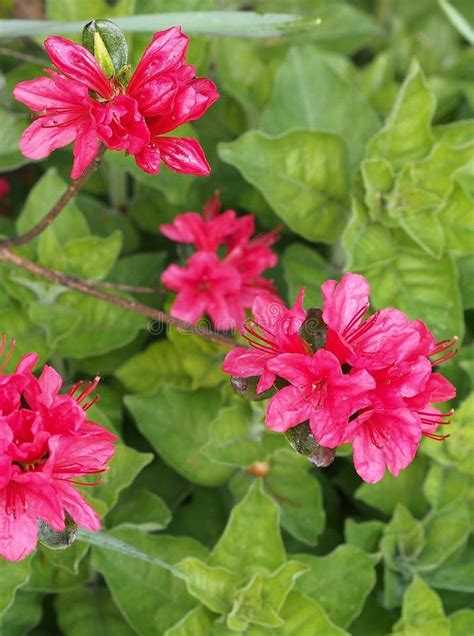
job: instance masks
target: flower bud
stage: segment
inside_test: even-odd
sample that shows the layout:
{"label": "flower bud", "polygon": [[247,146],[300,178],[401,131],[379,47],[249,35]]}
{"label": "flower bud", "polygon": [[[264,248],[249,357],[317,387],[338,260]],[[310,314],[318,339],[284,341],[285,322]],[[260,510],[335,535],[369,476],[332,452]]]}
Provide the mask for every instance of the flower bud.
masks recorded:
{"label": "flower bud", "polygon": [[314,352],[325,346],[327,331],[327,327],[322,318],[322,310],[318,308],[310,308],[307,312],[306,318],[302,324],[299,331],[299,335],[311,345]]}
{"label": "flower bud", "polygon": [[255,376],[244,378],[235,376],[231,376],[230,380],[232,388],[238,396],[250,401],[258,401],[270,398],[276,391],[274,387],[260,394],[257,395],[256,388],[260,378],[259,376]]}
{"label": "flower bud", "polygon": [[77,538],[77,525],[66,512],[65,525],[65,531],[54,531],[51,527],[41,520],[37,520],[38,528],[38,537],[41,544],[50,549],[55,550],[64,550],[70,547],[74,543]]}
{"label": "flower bud", "polygon": [[85,25],[82,34],[82,44],[86,48],[94,55],[107,77],[119,74],[124,74],[123,67],[127,66],[128,52],[128,47],[123,33],[119,27],[110,20],[100,19],[102,20],[92,20]]}
{"label": "flower bud", "polygon": [[296,452],[305,456],[311,462],[319,468],[328,467],[334,460],[335,450],[321,446],[317,442],[311,430],[309,423],[307,421],[287,430],[285,435],[291,446]]}

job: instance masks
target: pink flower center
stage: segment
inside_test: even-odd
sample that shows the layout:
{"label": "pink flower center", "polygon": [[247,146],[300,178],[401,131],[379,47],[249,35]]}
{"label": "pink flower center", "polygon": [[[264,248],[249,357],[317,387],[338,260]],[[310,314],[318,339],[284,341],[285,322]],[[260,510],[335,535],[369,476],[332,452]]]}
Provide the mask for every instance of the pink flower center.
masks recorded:
{"label": "pink flower center", "polygon": [[372,316],[356,327],[356,326],[367,311],[369,307],[368,303],[355,313],[349,323],[345,327],[342,332],[342,336],[348,343],[352,343],[363,335],[372,328],[378,319],[379,313],[378,311]]}
{"label": "pink flower center", "polygon": [[[100,396],[96,395],[92,400],[84,404],[84,402],[94,391],[100,382],[100,377],[97,376],[93,381],[89,382],[80,381],[71,386],[68,395],[74,399],[81,407],[83,411],[86,411],[96,404]],[[79,391],[79,395],[75,396]]]}
{"label": "pink flower center", "polygon": [[244,326],[242,336],[251,346],[251,347],[263,352],[276,355],[280,352],[276,335],[252,319],[247,321]]}

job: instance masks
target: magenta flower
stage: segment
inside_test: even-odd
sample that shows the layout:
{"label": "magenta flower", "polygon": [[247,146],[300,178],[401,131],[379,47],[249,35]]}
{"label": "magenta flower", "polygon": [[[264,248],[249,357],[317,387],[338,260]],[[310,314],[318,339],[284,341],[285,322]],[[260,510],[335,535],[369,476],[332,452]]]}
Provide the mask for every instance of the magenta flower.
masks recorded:
{"label": "magenta flower", "polygon": [[366,279],[362,276],[346,272],[339,283],[334,280],[328,280],[321,287],[324,299],[323,319],[328,328],[326,348],[334,353],[342,363],[347,363],[358,368],[377,369],[385,367],[405,358],[412,353],[421,340],[416,326],[411,323],[403,312],[393,309],[383,309],[363,321],[363,317],[369,308],[369,298],[370,288]]}
{"label": "magenta flower", "polygon": [[239,301],[241,282],[240,275],[236,269],[222,261],[212,252],[203,251],[193,254],[189,259],[186,267],[172,265],[166,269],[161,278],[165,285],[178,293],[171,309],[171,314],[177,318],[195,324],[205,313],[209,315],[215,327],[222,330],[229,330],[242,323],[245,317],[243,309]]}
{"label": "magenta flower", "polygon": [[[270,249],[277,239],[278,230],[251,238],[255,228],[254,215],[248,214],[238,218],[234,210],[221,211],[219,197],[217,192],[214,197],[206,202],[202,215],[195,212],[187,212],[176,216],[172,224],[162,225],[161,230],[170,240],[193,245],[197,251],[188,261],[186,269],[172,264],[162,275],[162,282],[172,290],[180,292],[171,310],[172,315],[194,323],[206,312],[218,329],[240,328],[245,320],[245,309],[250,308],[256,297],[263,291],[275,293],[274,283],[262,276],[263,271],[277,264],[277,255]],[[220,289],[223,295],[219,310],[215,311],[217,300],[216,295]],[[208,268],[217,267],[214,277]],[[223,312],[226,307],[229,313],[226,317]],[[208,254],[197,259],[198,254]],[[194,286],[194,295],[190,286]]]}
{"label": "magenta flower", "polygon": [[135,156],[136,164],[145,171],[154,174],[158,174],[161,161],[174,171],[202,175],[209,175],[210,169],[201,146],[195,139],[163,136],[183,124],[200,118],[219,97],[215,85],[209,80],[195,78],[195,68],[185,63],[188,39],[177,26],[156,34],[141,59],[128,85],[124,87],[115,77],[107,78],[93,55],[82,46],[60,37],[50,37],[45,42],[45,49],[59,73],[48,71],[50,76],[19,83],[14,90],[15,99],[27,105],[35,114],[33,123],[25,130],[20,141],[20,152],[32,159],[41,159],[74,141],[74,160],[71,177],[78,178],[95,157],[101,141],[111,150],[123,150]]}
{"label": "magenta flower", "polygon": [[284,387],[271,398],[266,415],[266,425],[273,430],[283,432],[307,420],[315,437],[320,445],[331,448],[339,445],[334,439],[334,433],[338,428],[347,426],[349,417],[369,403],[368,392],[376,386],[373,378],[364,370],[354,370],[349,374],[344,374],[337,358],[330,352],[320,349],[313,356],[287,353],[276,356],[266,364],[268,369],[276,375],[288,381],[291,386]]}
{"label": "magenta flower", "polygon": [[[45,366],[38,380],[32,372],[39,358],[32,352],[23,357],[13,374],[2,375],[13,347],[0,368],[0,556],[11,561],[23,559],[34,550],[38,539],[37,521],[41,520],[57,531],[65,530],[65,511],[79,525],[91,531],[99,531],[101,524],[98,515],[73,486],[82,484],[77,479],[89,474],[97,474],[107,470],[107,463],[114,453],[115,436],[100,426],[87,420],[86,412],[97,398],[87,401],[98,383],[98,378],[89,384],[78,383],[66,394],[59,394],[63,381],[53,368]],[[0,356],[4,350],[6,340],[3,336],[0,347]]]}
{"label": "magenta flower", "polygon": [[257,393],[261,393],[269,389],[276,379],[276,375],[269,365],[270,361],[281,354],[288,353],[306,355],[311,355],[310,345],[299,335],[299,330],[306,317],[306,313],[303,308],[304,291],[302,289],[292,309],[287,309],[280,299],[267,292],[262,292],[256,297],[252,307],[253,319],[248,321],[242,330],[242,334],[252,348],[237,347],[227,354],[222,367],[225,372],[237,377],[245,378],[258,376]]}

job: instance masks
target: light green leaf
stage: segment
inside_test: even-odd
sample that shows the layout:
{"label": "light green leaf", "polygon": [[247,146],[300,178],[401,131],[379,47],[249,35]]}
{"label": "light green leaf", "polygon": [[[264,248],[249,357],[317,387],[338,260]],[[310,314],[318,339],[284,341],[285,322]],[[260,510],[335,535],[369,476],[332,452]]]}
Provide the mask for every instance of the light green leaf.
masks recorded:
{"label": "light green leaf", "polygon": [[88,546],[76,542],[72,547],[65,551],[57,552],[41,546],[37,548],[31,563],[31,576],[24,589],[28,591],[47,593],[60,593],[76,589],[84,584],[90,576],[88,561],[84,558],[88,551]]}
{"label": "light green leaf", "polygon": [[59,625],[66,636],[89,636],[102,634],[106,636],[113,634],[115,636],[133,636],[136,632],[125,622],[106,587],[85,587],[71,592],[57,595],[55,599],[55,607]]}
{"label": "light green leaf", "polygon": [[364,521],[358,522],[349,517],[345,523],[344,532],[346,542],[359,548],[367,552],[376,552],[379,550],[379,546],[384,527],[383,522],[376,520]]}
{"label": "light green leaf", "polygon": [[474,593],[474,579],[473,575],[474,565],[474,546],[471,540],[466,547],[459,552],[458,556],[454,555],[439,567],[430,572],[422,573],[423,577],[432,587],[443,590],[450,590],[456,592]]}
{"label": "light green leaf", "polygon": [[419,577],[415,577],[413,581],[407,589],[404,596],[402,608],[402,617],[394,627],[393,634],[408,636],[423,636],[430,633],[434,636],[450,636],[450,628],[449,621],[445,617],[441,601],[437,594]]}
{"label": "light green leaf", "polygon": [[64,253],[66,260],[66,272],[88,279],[99,280],[105,278],[112,268],[116,261],[120,253],[122,245],[122,235],[120,231],[115,231],[109,237],[105,238],[94,236],[71,240],[64,245]]}
{"label": "light green leaf", "polygon": [[131,396],[125,397],[125,403],[132,413],[139,429],[165,461],[181,474],[194,483],[210,486],[225,482],[231,471],[229,467],[211,460],[203,453],[203,448],[209,440],[211,422],[217,414],[220,404],[220,396],[218,392],[207,389],[192,392],[168,386],[162,386],[153,397]]}
{"label": "light green leaf", "polygon": [[169,339],[173,344],[176,349],[179,358],[187,375],[191,377],[191,386],[193,389],[202,388],[213,387],[223,382],[228,377],[221,371],[222,364],[226,350],[220,345],[197,335],[179,332],[175,329],[171,329],[168,334]]}
{"label": "light green leaf", "polygon": [[162,498],[148,490],[139,488],[132,487],[121,495],[117,504],[107,516],[107,525],[110,527],[131,525],[145,531],[151,532],[163,529],[168,525],[171,519],[171,513],[168,507]]}
{"label": "light green leaf", "polygon": [[414,62],[402,86],[385,125],[380,132],[375,135],[368,145],[367,158],[383,158],[398,166],[402,165],[405,161],[422,157],[428,154],[433,142],[433,136],[431,130],[431,121],[435,107],[435,99],[429,89],[422,71],[418,65]]}
{"label": "light green leaf", "polygon": [[16,169],[30,161],[22,155],[18,148],[20,137],[23,131],[29,123],[27,120],[12,114],[7,113],[4,109],[0,109],[0,173]]}
{"label": "light green leaf", "polygon": [[212,632],[212,626],[216,615],[211,612],[205,607],[201,605],[191,610],[175,625],[166,631],[164,636],[209,636]]}
{"label": "light green leaf", "polygon": [[317,557],[307,554],[301,554],[295,555],[298,560],[310,567],[310,571],[302,575],[296,584],[296,590],[320,603],[331,620],[342,627],[346,627],[360,614],[366,598],[376,583],[375,566],[379,560],[377,556],[370,555],[353,545],[341,545],[328,555],[323,557]]}
{"label": "light green leaf", "polygon": [[419,457],[396,478],[387,472],[383,479],[376,484],[361,484],[355,494],[356,498],[388,515],[392,514],[397,504],[404,504],[414,516],[421,517],[428,511],[428,505],[421,487],[425,478],[427,469],[427,462],[423,457]]}
{"label": "light green leaf", "polygon": [[474,610],[470,609],[466,609],[464,610],[460,610],[451,615],[450,616],[451,636],[464,636],[470,633],[474,633]]}
{"label": "light green leaf", "polygon": [[219,145],[219,154],[221,159],[237,168],[248,182],[255,186],[263,195],[273,209],[292,230],[309,240],[332,243],[336,241],[345,223],[347,206],[347,170],[344,144],[338,136],[325,133],[302,131],[293,131],[278,137],[270,137],[256,131],[249,131],[233,142]]}
{"label": "light green leaf", "polygon": [[31,557],[29,557],[19,562],[12,562],[1,559],[0,562],[0,620],[3,615],[13,603],[17,589],[24,585],[28,580],[30,576],[31,561]]}
{"label": "light green leaf", "polygon": [[134,393],[152,394],[164,383],[184,388],[189,386],[190,381],[184,369],[181,358],[173,343],[168,340],[161,340],[151,344],[144,350],[127,360],[115,373],[116,377],[122,382],[126,389]]}
{"label": "light green leaf", "polygon": [[188,592],[199,600],[207,607],[216,613],[227,614],[231,609],[239,585],[242,581],[242,576],[222,567],[214,567],[210,566],[196,558],[187,558],[178,564],[177,568],[187,576],[186,584]]}
{"label": "light green leaf", "polygon": [[472,263],[472,255],[474,248],[474,201],[460,186],[456,184],[439,212],[439,219],[442,225],[446,238],[446,243],[447,249],[456,254],[468,256]]}
{"label": "light green leaf", "polygon": [[261,439],[264,429],[247,403],[243,401],[237,405],[226,407],[220,410],[217,416],[210,425],[210,440],[203,451],[212,459],[233,466],[246,467],[256,461],[265,459],[265,450],[262,444]]}
{"label": "light green leaf", "polygon": [[471,46],[474,45],[474,30],[469,22],[455,6],[447,0],[438,0],[439,5],[451,23],[462,36],[468,41]]}
{"label": "light green leaf", "polygon": [[93,14],[94,19],[105,18],[109,18],[132,13],[135,5],[135,0],[117,0],[111,5],[105,0],[47,0],[46,5],[46,15],[48,19],[69,22],[77,20],[89,20]]}
{"label": "light green leaf", "polygon": [[209,565],[223,567],[242,575],[250,575],[256,572],[270,572],[276,569],[285,562],[286,556],[279,528],[279,512],[275,503],[264,493],[260,482],[255,482],[251,487],[243,500],[234,507],[223,535],[214,548],[208,561]]}
{"label": "light green leaf", "polygon": [[2,636],[27,636],[40,621],[42,612],[41,597],[39,594],[24,592],[20,589],[16,594],[14,603],[9,608],[0,618],[0,632]]}
{"label": "light green leaf", "polygon": [[453,467],[445,466],[432,462],[423,485],[423,492],[425,497],[434,509],[440,509],[459,499],[463,499],[469,496],[469,482],[464,475]]}
{"label": "light green leaf", "polygon": [[320,255],[318,251],[300,243],[292,243],[285,250],[282,259],[284,270],[285,279],[288,285],[289,290],[288,295],[290,304],[294,303],[301,288],[305,287],[305,299],[304,304],[306,308],[322,306],[322,297],[320,288],[322,283],[331,277],[330,267],[326,260]]}
{"label": "light green leaf", "polygon": [[196,600],[187,593],[184,582],[167,570],[154,563],[152,559],[159,559],[173,566],[185,558],[193,556],[200,559],[206,559],[207,550],[197,542],[189,538],[174,537],[162,535],[149,535],[138,530],[126,528],[113,530],[108,534],[150,557],[150,562],[129,554],[119,554],[106,548],[94,546],[92,564],[105,578],[113,598],[116,604],[128,622],[139,635],[148,636],[152,633],[162,634],[197,604]]}
{"label": "light green leaf", "polygon": [[309,46],[291,48],[285,60],[276,73],[272,96],[262,116],[261,127],[264,132],[275,135],[297,128],[336,134],[341,137],[347,145],[349,160],[352,170],[356,170],[364,154],[365,146],[370,137],[380,128],[379,118],[372,109],[367,99],[350,77],[350,70],[343,67],[348,63],[342,58],[336,58]]}

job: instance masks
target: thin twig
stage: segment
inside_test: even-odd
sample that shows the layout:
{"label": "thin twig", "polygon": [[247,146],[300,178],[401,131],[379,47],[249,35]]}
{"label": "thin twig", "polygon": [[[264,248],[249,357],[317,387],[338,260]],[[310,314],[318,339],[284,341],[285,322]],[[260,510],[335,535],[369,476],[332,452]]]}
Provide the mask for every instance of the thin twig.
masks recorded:
{"label": "thin twig", "polygon": [[66,274],[45,268],[11,251],[0,244],[0,262],[10,263],[35,275],[54,283],[80,292],[142,315],[164,324],[172,326],[181,332],[198,335],[217,343],[231,347],[235,345],[233,339],[200,326],[191,325],[168,314],[132,300],[110,294],[95,288],[83,280]]}
{"label": "thin twig", "polygon": [[19,60],[37,65],[44,67],[49,65],[50,61],[45,58],[42,59],[38,57],[20,52],[15,50],[4,47],[0,47],[0,55],[15,58]]}
{"label": "thin twig", "polygon": [[163,293],[164,289],[156,287],[139,286],[135,285],[115,283],[106,281],[96,280],[87,280],[86,283],[91,286],[96,287],[101,287],[101,288],[127,292],[132,293],[154,294],[158,294]]}
{"label": "thin twig", "polygon": [[0,242],[0,248],[8,248],[23,245],[35,238],[45,230],[55,219],[97,168],[101,160],[106,148],[102,144],[95,158],[84,171],[80,177],[72,182],[67,189],[61,196],[51,209],[46,216],[41,219],[36,225],[24,234],[20,236],[11,238]]}

